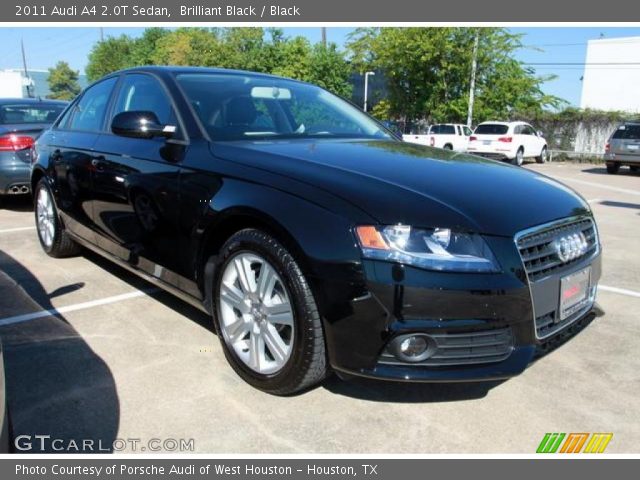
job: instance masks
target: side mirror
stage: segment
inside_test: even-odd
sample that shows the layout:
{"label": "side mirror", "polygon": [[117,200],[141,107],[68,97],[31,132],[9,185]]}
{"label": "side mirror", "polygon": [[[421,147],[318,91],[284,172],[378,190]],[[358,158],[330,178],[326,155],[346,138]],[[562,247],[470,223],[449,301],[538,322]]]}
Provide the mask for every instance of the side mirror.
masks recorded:
{"label": "side mirror", "polygon": [[537,136],[542,138],[544,136],[544,132],[543,132],[539,130],[539,131],[536,132]]}
{"label": "side mirror", "polygon": [[166,138],[171,138],[176,131],[176,127],[172,125],[161,125],[155,113],[148,111],[125,111],[117,114],[113,119],[111,125],[111,129],[114,134],[127,137],[148,139],[160,136]]}

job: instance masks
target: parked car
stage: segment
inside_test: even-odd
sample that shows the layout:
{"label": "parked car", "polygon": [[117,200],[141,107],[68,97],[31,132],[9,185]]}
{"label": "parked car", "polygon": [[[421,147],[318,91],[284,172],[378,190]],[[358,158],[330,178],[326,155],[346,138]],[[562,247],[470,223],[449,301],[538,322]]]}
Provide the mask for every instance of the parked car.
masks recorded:
{"label": "parked car", "polygon": [[0,196],[7,195],[28,194],[30,190],[30,168],[32,148],[36,137],[54,121],[66,106],[68,102],[34,99],[0,99]]}
{"label": "parked car", "polygon": [[629,166],[632,171],[636,172],[640,170],[640,122],[625,122],[619,126],[606,143],[605,154],[606,168],[608,173],[613,174],[617,173],[622,165]]}
{"label": "parked car", "polygon": [[43,250],[54,258],[72,255],[83,245],[211,314],[224,352],[233,369],[251,385],[274,394],[291,394],[320,382],[328,373],[405,381],[453,381],[507,378],[524,371],[538,348],[592,313],[601,264],[597,229],[588,203],[570,188],[532,172],[468,155],[456,155],[400,141],[365,113],[317,86],[268,75],[234,71],[180,67],[141,67],[111,74],[86,89],[36,143],[37,157],[32,173],[37,231]]}
{"label": "parked car", "polygon": [[405,142],[415,143],[448,150],[454,150],[460,152],[466,152],[471,133],[471,129],[465,125],[459,124],[436,124],[430,126],[426,134],[420,135],[409,134],[402,137]]}
{"label": "parked car", "polygon": [[498,160],[506,160],[516,165],[522,165],[525,158],[535,158],[538,163],[546,162],[548,155],[547,143],[541,132],[536,132],[532,126],[523,122],[498,122],[493,121],[480,123],[474,131],[469,140],[468,152],[478,155]]}

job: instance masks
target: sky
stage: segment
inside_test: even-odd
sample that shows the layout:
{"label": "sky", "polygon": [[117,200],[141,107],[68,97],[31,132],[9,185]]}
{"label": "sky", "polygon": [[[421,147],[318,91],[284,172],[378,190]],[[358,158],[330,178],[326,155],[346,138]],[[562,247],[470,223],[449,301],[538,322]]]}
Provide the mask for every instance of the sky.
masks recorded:
{"label": "sky", "polygon": [[[60,60],[68,61],[72,68],[84,72],[88,54],[94,43],[100,39],[100,28],[64,27],[0,27],[0,43],[2,50],[0,57],[0,69],[13,68],[21,68],[22,64],[20,41],[24,41],[28,67],[32,69],[47,69]],[[515,33],[522,34],[522,41],[525,47],[516,52],[516,58],[525,63],[581,63],[585,61],[587,41],[591,39],[640,36],[640,28],[597,27],[522,27],[509,29]],[[556,79],[546,82],[543,89],[547,94],[555,95],[566,100],[572,105],[579,106],[582,86],[581,79],[583,72],[583,66],[535,66],[538,75],[557,75]],[[287,36],[303,35],[313,42],[321,41],[320,28],[305,27],[283,28]],[[343,46],[353,28],[331,27],[327,29],[328,40]],[[104,37],[125,34],[135,37],[143,32],[144,28],[103,28]]]}

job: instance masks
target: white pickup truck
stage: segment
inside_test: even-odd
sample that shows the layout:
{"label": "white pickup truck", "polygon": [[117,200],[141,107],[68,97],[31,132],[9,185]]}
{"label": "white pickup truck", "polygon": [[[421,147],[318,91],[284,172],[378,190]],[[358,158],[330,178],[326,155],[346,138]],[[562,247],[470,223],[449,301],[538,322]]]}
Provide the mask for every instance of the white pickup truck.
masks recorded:
{"label": "white pickup truck", "polygon": [[419,144],[461,152],[466,152],[470,136],[472,132],[470,128],[465,125],[459,124],[437,124],[430,126],[426,134],[417,135],[415,134],[407,134],[403,135],[403,140],[407,142]]}

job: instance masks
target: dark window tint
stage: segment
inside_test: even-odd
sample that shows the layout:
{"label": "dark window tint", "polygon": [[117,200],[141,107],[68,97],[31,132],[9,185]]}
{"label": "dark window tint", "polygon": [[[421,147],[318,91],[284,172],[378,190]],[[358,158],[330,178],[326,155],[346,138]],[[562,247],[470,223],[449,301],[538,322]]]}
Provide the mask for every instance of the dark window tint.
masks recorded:
{"label": "dark window tint", "polygon": [[435,125],[431,127],[431,133],[434,134],[445,134],[454,135],[455,133],[455,127],[452,125]]}
{"label": "dark window tint", "polygon": [[86,131],[101,131],[106,111],[112,90],[117,81],[117,77],[113,77],[94,85],[87,90],[73,108],[71,120],[66,127],[71,130]]}
{"label": "dark window tint", "polygon": [[477,127],[474,133],[476,134],[497,135],[507,134],[509,128],[507,125],[495,124],[482,124]]}
{"label": "dark window tint", "polygon": [[160,123],[164,125],[171,124],[175,124],[175,118],[169,97],[157,79],[149,75],[139,74],[132,74],[125,77],[119,90],[113,113],[114,116],[119,113],[127,111],[149,111],[154,113],[157,117]]}
{"label": "dark window tint", "polygon": [[51,104],[43,103],[41,104],[6,104],[0,106],[0,124],[24,124],[47,123],[53,123],[65,107],[65,105],[59,104]]}
{"label": "dark window tint", "polygon": [[640,140],[640,125],[621,125],[616,131],[613,136],[614,139],[621,139]]}

